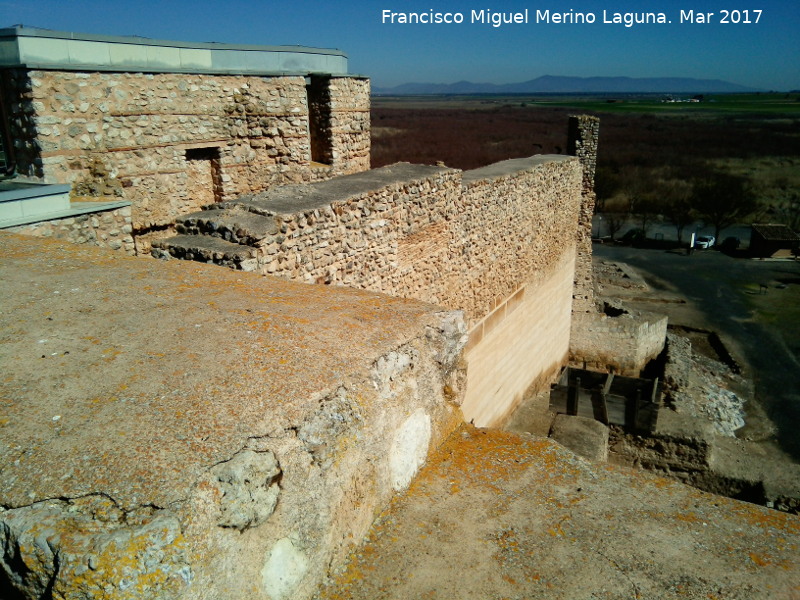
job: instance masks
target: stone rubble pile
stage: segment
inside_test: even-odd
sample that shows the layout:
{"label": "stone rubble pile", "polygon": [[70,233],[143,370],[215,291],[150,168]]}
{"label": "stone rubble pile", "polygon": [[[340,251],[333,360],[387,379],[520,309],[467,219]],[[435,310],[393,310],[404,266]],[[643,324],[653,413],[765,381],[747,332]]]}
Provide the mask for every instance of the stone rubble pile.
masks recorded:
{"label": "stone rubble pile", "polygon": [[716,433],[726,437],[736,437],[736,431],[745,426],[745,398],[729,389],[741,383],[741,378],[736,375],[724,364],[701,355],[694,351],[689,340],[679,335],[668,334],[669,359],[665,371],[665,381],[670,388],[670,397],[676,410],[711,421]]}
{"label": "stone rubble pile", "polygon": [[700,412],[709,418],[713,423],[715,431],[719,434],[728,437],[736,437],[735,431],[745,426],[745,418],[744,405],[746,401],[727,389],[712,384],[706,391],[707,403],[699,406]]}

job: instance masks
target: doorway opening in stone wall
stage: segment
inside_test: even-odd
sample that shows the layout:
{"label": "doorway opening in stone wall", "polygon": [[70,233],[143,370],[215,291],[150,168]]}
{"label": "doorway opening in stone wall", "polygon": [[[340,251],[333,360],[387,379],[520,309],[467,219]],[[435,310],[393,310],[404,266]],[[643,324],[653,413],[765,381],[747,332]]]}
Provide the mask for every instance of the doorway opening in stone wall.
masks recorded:
{"label": "doorway opening in stone wall", "polygon": [[333,154],[331,114],[330,76],[312,75],[306,78],[306,87],[309,116],[309,127],[311,158],[312,163],[316,163],[324,165],[331,165],[333,160]]}
{"label": "doorway opening in stone wall", "polygon": [[212,204],[222,200],[220,149],[216,147],[203,147],[201,148],[191,148],[185,150],[187,181],[186,185],[187,195],[187,200],[184,210],[190,212]]}

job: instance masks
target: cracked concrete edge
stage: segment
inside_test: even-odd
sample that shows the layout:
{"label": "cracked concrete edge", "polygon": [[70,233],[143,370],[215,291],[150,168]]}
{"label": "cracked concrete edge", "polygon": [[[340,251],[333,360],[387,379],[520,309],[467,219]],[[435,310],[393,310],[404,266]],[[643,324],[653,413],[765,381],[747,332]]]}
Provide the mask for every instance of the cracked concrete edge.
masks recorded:
{"label": "cracked concrete edge", "polygon": [[[81,498],[48,500],[0,512],[0,535],[5,552],[0,559],[1,577],[29,598],[38,597],[50,591],[83,599],[106,597],[138,599],[198,597],[193,583],[206,579],[196,558],[202,553],[190,538],[198,532],[197,523],[209,519],[188,514],[203,496],[214,525],[243,532],[266,523],[281,500],[279,481],[283,474],[276,453],[287,440],[295,440],[320,470],[331,469],[341,456],[320,459],[319,446],[332,446],[335,453],[343,449],[339,439],[349,434],[331,426],[351,418],[359,426],[365,426],[359,410],[369,410],[357,397],[360,390],[352,378],[316,399],[319,409],[293,428],[274,430],[270,435],[250,437],[233,456],[209,466],[192,491],[192,497],[165,508],[151,507],[124,512],[108,494],[93,494]],[[378,497],[359,529],[339,535],[356,542],[394,491],[403,490],[425,460],[429,451],[458,424],[460,413],[445,390],[454,372],[459,372],[460,356],[465,341],[463,317],[460,313],[437,312],[418,337],[379,357],[373,364],[371,381],[381,401],[395,400],[414,377],[415,362],[429,362],[438,377],[425,377],[439,393],[439,403],[455,407],[433,416],[419,406],[389,436],[392,445],[385,454],[390,485]],[[318,565],[320,555],[327,555],[324,564],[335,567],[337,550],[315,548],[296,534],[284,535],[294,524],[283,522],[282,534],[270,533],[267,558],[261,570],[262,588],[273,598],[302,597],[304,588],[310,593],[325,574],[310,567],[311,559]],[[346,415],[338,413],[337,403],[344,403]]]}

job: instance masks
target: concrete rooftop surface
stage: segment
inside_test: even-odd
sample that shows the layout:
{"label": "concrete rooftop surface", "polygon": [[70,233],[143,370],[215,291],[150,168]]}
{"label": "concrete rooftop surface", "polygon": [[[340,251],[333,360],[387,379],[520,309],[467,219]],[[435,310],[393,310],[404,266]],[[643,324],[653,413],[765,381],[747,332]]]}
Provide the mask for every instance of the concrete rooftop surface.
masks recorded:
{"label": "concrete rooftop surface", "polygon": [[436,307],[417,302],[349,289],[306,285],[189,262],[166,262],[100,252],[94,248],[0,233],[0,371],[0,506],[17,507],[48,499],[105,493],[124,509],[145,505],[164,507],[187,497],[195,481],[210,467],[238,452],[250,438],[267,435],[301,422],[323,397],[354,372],[368,369],[374,358],[400,345],[421,329]]}
{"label": "concrete rooftop surface", "polygon": [[427,599],[511,599],[584,600],[595,599],[794,600],[800,597],[800,517],[710,494],[645,472],[588,462],[549,439],[464,426],[436,451],[405,494],[397,498],[374,524],[366,541],[352,556],[348,567],[318,596],[318,600]]}

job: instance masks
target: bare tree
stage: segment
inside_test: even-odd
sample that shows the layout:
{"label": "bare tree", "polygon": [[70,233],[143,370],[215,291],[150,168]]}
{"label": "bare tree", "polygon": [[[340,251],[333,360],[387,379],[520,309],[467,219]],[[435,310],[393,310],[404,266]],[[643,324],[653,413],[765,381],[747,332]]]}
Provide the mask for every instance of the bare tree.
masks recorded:
{"label": "bare tree", "polygon": [[607,230],[611,241],[614,241],[616,235],[622,228],[627,220],[627,215],[623,213],[604,213],[603,215]]}
{"label": "bare tree", "polygon": [[793,231],[797,232],[800,228],[800,195],[797,191],[787,194],[787,196],[784,205],[780,211],[784,221]]}
{"label": "bare tree", "polygon": [[787,177],[780,177],[775,180],[774,187],[777,188],[778,203],[774,210],[781,221],[796,232],[800,226],[800,194]]}
{"label": "bare tree", "polygon": [[658,219],[660,208],[658,201],[651,191],[640,196],[632,201],[632,214],[636,217],[639,226],[646,237],[648,230],[652,223]]}
{"label": "bare tree", "polygon": [[597,214],[606,212],[606,201],[610,200],[619,191],[621,184],[621,179],[617,170],[609,167],[602,167],[598,166],[595,177],[596,209]]}
{"label": "bare tree", "polygon": [[650,225],[659,213],[657,196],[654,192],[654,182],[652,176],[644,170],[638,167],[632,167],[624,172],[622,179],[622,189],[629,202],[629,211],[637,220],[642,231],[645,236]]}
{"label": "bare tree", "polygon": [[693,203],[698,213],[704,221],[713,225],[715,229],[715,238],[719,238],[721,230],[743,219],[755,211],[757,206],[754,196],[743,178],[725,173],[719,172],[711,172],[694,184]]}
{"label": "bare tree", "polygon": [[682,236],[684,228],[694,221],[694,212],[692,204],[692,186],[689,182],[679,179],[670,179],[660,181],[658,188],[663,200],[663,211],[675,227],[677,236],[678,242],[682,243]]}
{"label": "bare tree", "polygon": [[612,242],[616,235],[623,227],[627,221],[629,216],[627,212],[628,202],[624,196],[617,195],[607,200],[605,204],[606,211],[602,213],[603,222]]}

